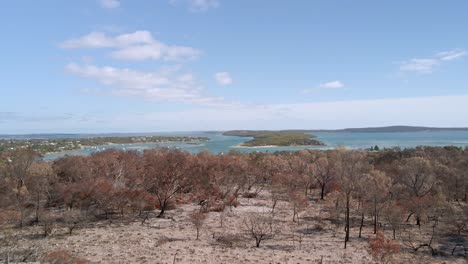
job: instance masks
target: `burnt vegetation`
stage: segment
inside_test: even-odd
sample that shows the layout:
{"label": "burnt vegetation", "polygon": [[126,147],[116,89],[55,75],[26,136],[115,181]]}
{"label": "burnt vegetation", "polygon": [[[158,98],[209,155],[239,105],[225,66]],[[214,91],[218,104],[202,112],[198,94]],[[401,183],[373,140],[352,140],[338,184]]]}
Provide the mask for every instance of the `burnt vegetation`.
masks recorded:
{"label": "burnt vegetation", "polygon": [[[219,224],[223,226],[224,212],[235,210],[241,197],[252,199],[263,193],[269,196],[268,210],[245,218],[237,233],[246,237],[254,247],[262,247],[265,240],[274,241],[278,232],[277,223],[288,221],[295,228],[305,224],[314,226],[301,229],[301,233],[293,233],[294,240],[301,244],[303,236],[314,236],[314,232],[326,232],[325,223],[329,223],[329,229],[338,238],[336,247],[346,247],[361,237],[362,230],[367,229],[374,234],[369,240],[369,252],[377,261],[390,262],[402,251],[413,254],[424,254],[442,257],[467,258],[468,247],[468,150],[454,147],[420,147],[413,149],[388,149],[377,151],[353,151],[341,149],[325,151],[306,150],[297,152],[253,153],[247,154],[236,152],[216,155],[206,152],[194,154],[172,149],[153,149],[142,152],[109,150],[86,156],[69,156],[50,162],[42,161],[37,153],[29,149],[19,149],[1,153],[0,166],[0,179],[1,261],[23,261],[25,253],[16,251],[17,239],[15,235],[27,226],[36,225],[41,227],[43,237],[63,235],[72,236],[94,223],[111,219],[115,221],[139,221],[143,224],[150,219],[165,218],[167,212],[183,204],[192,204],[199,208],[190,215],[190,220],[196,230],[196,240],[207,239],[199,234],[206,225],[206,219],[212,211],[220,214]],[[302,219],[302,212],[317,203],[327,212],[314,218]],[[280,218],[274,209],[279,201],[289,204],[290,218]],[[48,258],[74,258],[66,253],[57,251],[44,255]]]}

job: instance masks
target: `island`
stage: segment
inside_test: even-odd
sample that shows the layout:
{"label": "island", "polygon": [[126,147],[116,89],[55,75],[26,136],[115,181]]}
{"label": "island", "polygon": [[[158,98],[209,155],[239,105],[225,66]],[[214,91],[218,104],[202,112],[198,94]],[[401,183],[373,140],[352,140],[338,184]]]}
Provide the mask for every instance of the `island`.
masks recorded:
{"label": "island", "polygon": [[208,137],[173,136],[126,136],[120,137],[116,136],[114,137],[96,137],[74,138],[56,138],[52,139],[44,138],[42,139],[38,138],[26,139],[28,138],[14,139],[0,139],[0,152],[8,150],[12,150],[18,148],[30,148],[43,155],[48,154],[81,149],[89,147],[116,144],[154,143],[173,142],[183,142],[191,144],[199,144],[202,142],[210,140]]}
{"label": "island", "polygon": [[239,146],[244,147],[258,147],[291,146],[325,146],[325,143],[315,139],[314,135],[303,133],[305,132],[293,131],[265,131],[243,130],[234,130],[230,131],[223,132],[223,135],[228,136],[253,137],[252,139],[239,145]]}

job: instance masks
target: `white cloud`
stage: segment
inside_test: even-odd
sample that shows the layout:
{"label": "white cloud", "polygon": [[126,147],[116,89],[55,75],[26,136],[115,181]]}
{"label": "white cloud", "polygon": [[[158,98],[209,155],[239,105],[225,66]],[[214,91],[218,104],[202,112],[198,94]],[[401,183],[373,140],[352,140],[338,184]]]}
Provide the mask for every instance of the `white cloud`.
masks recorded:
{"label": "white cloud", "polygon": [[176,61],[191,60],[195,60],[199,56],[201,52],[195,49],[190,47],[176,46],[168,46],[162,43],[156,43],[145,45],[141,45],[126,47],[113,52],[111,54],[113,58],[123,60],[145,60],[150,59],[155,60]]}
{"label": "white cloud", "polygon": [[438,65],[438,61],[435,59],[411,59],[411,60],[404,62],[400,65],[400,70],[409,72],[426,73],[432,73],[435,66]]}
{"label": "white cloud", "polygon": [[105,34],[100,32],[92,32],[80,38],[67,40],[60,44],[61,49],[62,48],[72,49],[81,48],[106,48],[115,47],[115,42]]}
{"label": "white cloud", "polygon": [[308,94],[314,92],[316,92],[322,89],[331,89],[329,90],[344,88],[345,86],[345,84],[343,82],[339,81],[331,81],[329,82],[323,83],[321,84],[317,87],[316,88],[304,89],[301,91],[301,94]]}
{"label": "white cloud", "polygon": [[157,60],[174,61],[193,60],[199,57],[201,51],[191,47],[173,45],[169,45],[154,39],[150,32],[146,31],[134,31],[136,32],[114,36],[108,36],[107,34],[100,32],[92,32],[79,38],[67,40],[62,43],[60,47],[69,49],[88,48],[111,48],[115,50],[111,54],[112,58],[123,60]]}
{"label": "white cloud", "polygon": [[214,78],[218,84],[223,86],[230,85],[233,83],[233,79],[232,78],[228,72],[219,72],[214,75]]}
{"label": "white cloud", "polygon": [[328,82],[320,84],[321,89],[322,88],[330,89],[334,89],[343,88],[345,84],[340,81],[330,81],[332,82]]}
{"label": "white cloud", "polygon": [[190,7],[191,10],[198,11],[205,11],[212,8],[217,8],[219,5],[219,1],[217,0],[188,0]]}
{"label": "white cloud", "polygon": [[118,8],[120,5],[120,1],[118,0],[99,0],[100,5],[104,8],[111,9]]}
{"label": "white cloud", "polygon": [[465,50],[455,49],[448,51],[440,52],[436,54],[429,58],[416,58],[400,63],[400,70],[406,72],[414,72],[424,74],[432,73],[436,67],[443,63],[451,61],[462,58],[468,54]]}
{"label": "white cloud", "polygon": [[213,106],[225,104],[223,98],[206,96],[203,92],[203,88],[198,84],[194,76],[190,73],[182,73],[180,67],[174,67],[164,68],[157,72],[144,72],[127,69],[122,69],[111,67],[100,67],[92,65],[81,66],[73,63],[67,66],[66,70],[70,73],[83,77],[93,79],[109,88],[108,91],[112,94],[122,96],[136,96],[151,100],[174,102],[181,102]]}
{"label": "white cloud", "polygon": [[445,61],[449,61],[461,58],[467,55],[468,54],[467,51],[458,49],[455,49],[455,50],[440,52],[437,54],[436,55],[440,60]]}

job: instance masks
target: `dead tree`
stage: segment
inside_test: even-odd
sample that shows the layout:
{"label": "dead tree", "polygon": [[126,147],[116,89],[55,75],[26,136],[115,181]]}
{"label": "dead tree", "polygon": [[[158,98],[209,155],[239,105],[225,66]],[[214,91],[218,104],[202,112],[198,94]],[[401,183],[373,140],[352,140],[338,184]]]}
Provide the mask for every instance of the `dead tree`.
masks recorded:
{"label": "dead tree", "polygon": [[270,239],[274,237],[274,228],[272,228],[273,218],[269,215],[258,213],[251,215],[244,219],[244,226],[249,236],[255,239],[255,244],[257,248],[260,247],[261,242],[265,240]]}
{"label": "dead tree", "polygon": [[199,232],[204,223],[205,220],[207,216],[206,213],[205,213],[198,211],[194,211],[190,216],[190,220],[196,229],[196,240],[200,239],[199,238]]}

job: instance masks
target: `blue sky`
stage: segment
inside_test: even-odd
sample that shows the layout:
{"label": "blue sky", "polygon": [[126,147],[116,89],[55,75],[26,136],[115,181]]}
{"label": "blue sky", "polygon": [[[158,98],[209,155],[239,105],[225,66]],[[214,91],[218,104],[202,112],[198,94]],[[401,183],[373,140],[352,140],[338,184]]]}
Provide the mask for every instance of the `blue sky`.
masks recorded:
{"label": "blue sky", "polygon": [[468,15],[468,2],[463,0],[443,1],[377,1],[325,0],[321,1],[221,0],[99,0],[67,1],[55,0],[37,1],[3,1],[0,10],[1,43],[1,76],[0,133],[109,132],[136,132],[247,129],[334,128],[393,125],[468,126]]}

